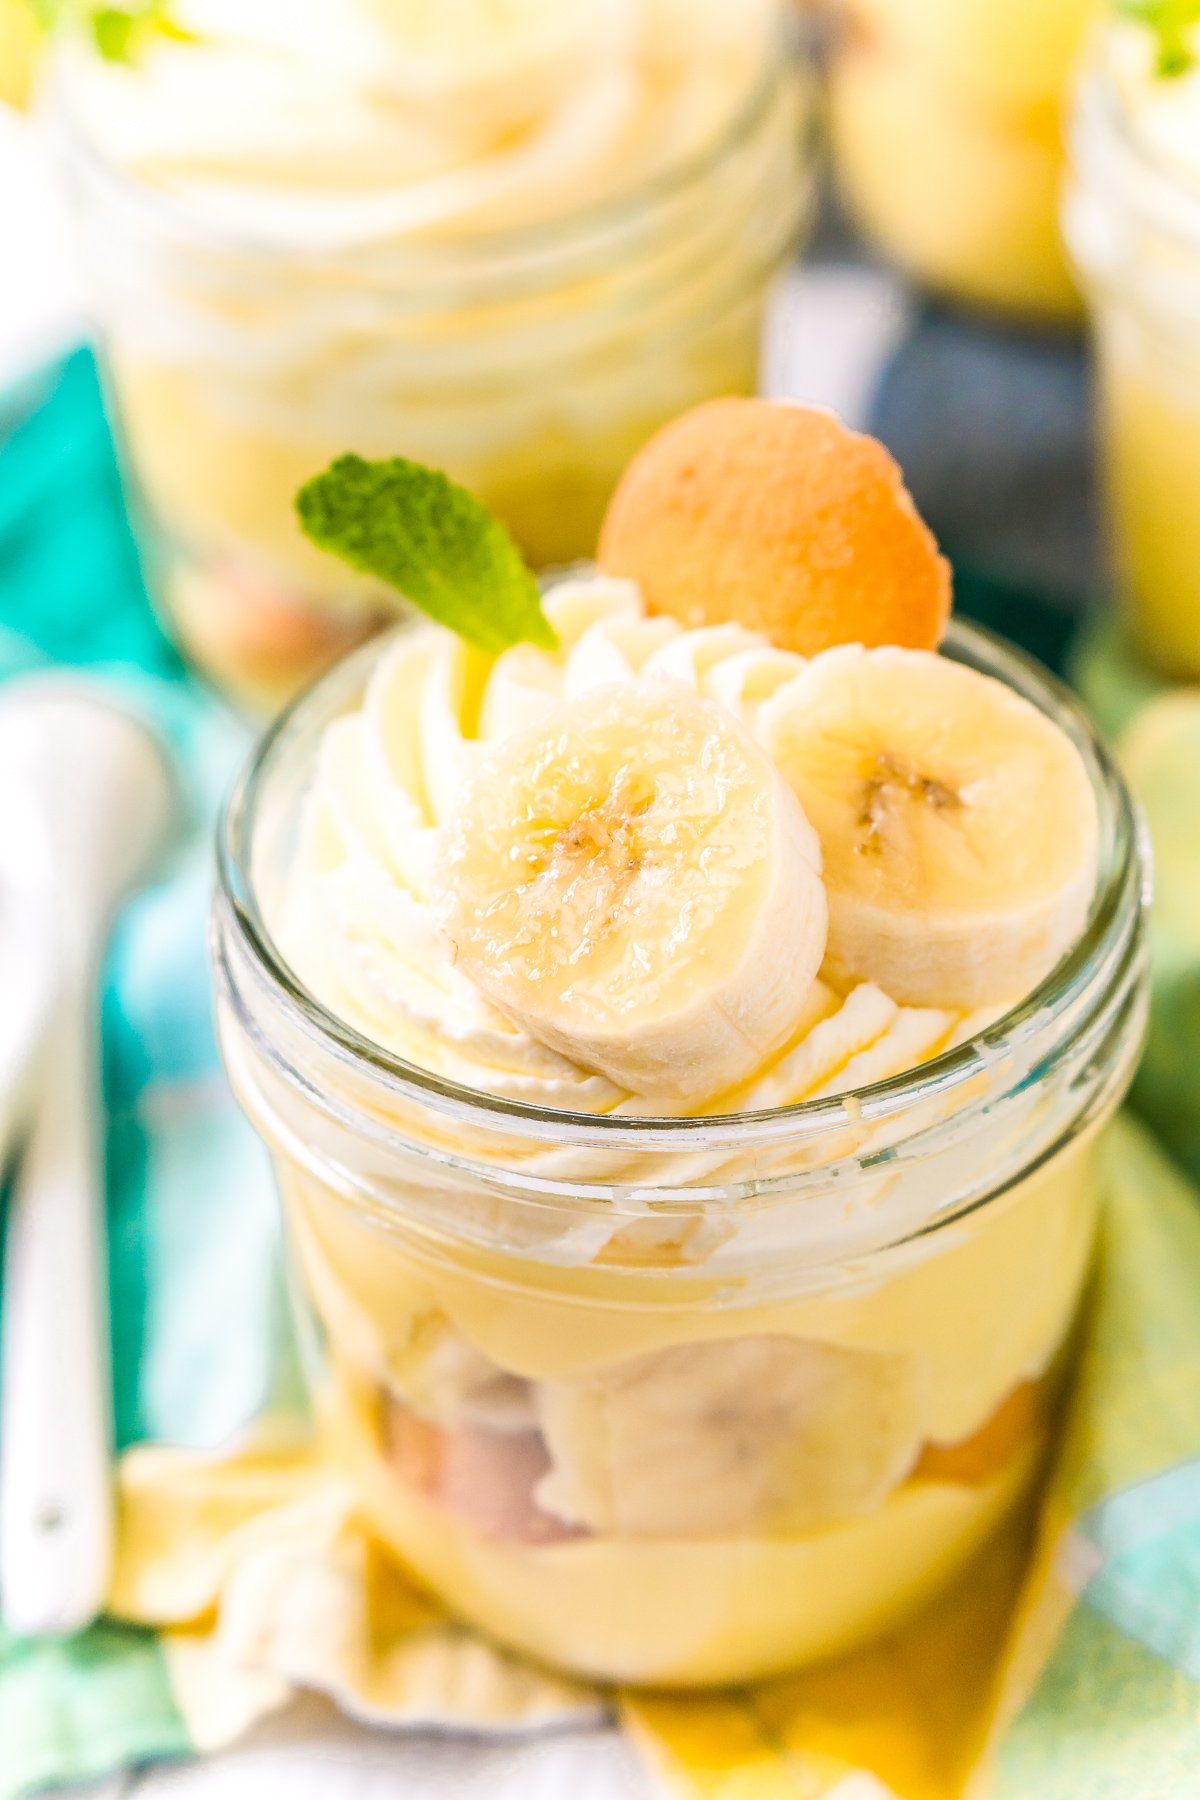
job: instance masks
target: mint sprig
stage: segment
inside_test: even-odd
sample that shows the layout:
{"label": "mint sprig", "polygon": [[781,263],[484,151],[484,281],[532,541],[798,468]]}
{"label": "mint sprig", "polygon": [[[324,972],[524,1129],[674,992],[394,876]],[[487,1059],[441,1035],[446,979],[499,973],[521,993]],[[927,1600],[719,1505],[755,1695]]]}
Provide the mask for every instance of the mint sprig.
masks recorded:
{"label": "mint sprig", "polygon": [[1142,25],[1152,32],[1157,41],[1157,69],[1161,77],[1173,78],[1188,72],[1194,65],[1196,57],[1193,29],[1200,21],[1200,0],[1112,0],[1118,16]]}
{"label": "mint sprig", "polygon": [[155,39],[189,43],[198,41],[195,34],[179,24],[171,14],[171,0],[126,0],[126,4],[110,5],[91,4],[89,0],[30,0],[39,23],[46,32],[70,25],[83,30],[91,39],[99,54],[109,62],[132,64]]}
{"label": "mint sprig", "polygon": [[168,0],[140,0],[139,4],[129,7],[99,6],[91,9],[89,19],[93,39],[100,54],[109,61],[133,63],[155,39],[187,43],[196,42],[195,35],[171,17]]}
{"label": "mint sprig", "polygon": [[442,473],[402,458],[372,461],[347,453],[300,489],[294,504],[305,536],[358,571],[378,578],[427,615],[488,653],[496,654],[524,640],[549,650],[558,642],[543,612],[537,583],[508,532],[473,495]]}

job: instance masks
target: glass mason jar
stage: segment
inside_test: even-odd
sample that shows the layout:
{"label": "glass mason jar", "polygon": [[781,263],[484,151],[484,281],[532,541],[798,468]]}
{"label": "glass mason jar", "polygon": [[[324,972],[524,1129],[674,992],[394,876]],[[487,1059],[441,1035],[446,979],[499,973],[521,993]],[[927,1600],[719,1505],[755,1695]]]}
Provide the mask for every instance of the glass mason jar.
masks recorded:
{"label": "glass mason jar", "polygon": [[923,283],[965,301],[1034,318],[1071,317],[1079,305],[1061,242],[1057,213],[1062,166],[1062,94],[1093,0],[842,0],[843,23],[832,64],[831,108],[835,161],[844,194],[864,228],[888,255]]}
{"label": "glass mason jar", "polygon": [[955,627],[948,653],[1008,682],[1062,725],[1083,753],[1101,810],[1102,862],[1087,931],[1043,986],[981,1036],[906,1074],[850,1094],[759,1114],[662,1120],[556,1112],[461,1087],[386,1054],[321,1007],[285,963],[271,932],[318,740],[329,720],[358,704],[377,647],[355,653],[274,726],[235,793],[225,822],[214,936],[220,1038],[233,1087],[275,1159],[320,1428],[355,1480],[378,1538],[457,1613],[533,1656],[597,1678],[676,1687],[742,1681],[846,1650],[892,1627],[957,1573],[1029,1490],[1041,1463],[1089,1261],[1097,1199],[1092,1166],[1098,1130],[1126,1088],[1144,1024],[1144,868],[1132,805],[1111,760],[1073,702],[1033,666],[974,629]]}
{"label": "glass mason jar", "polygon": [[1189,681],[1200,679],[1200,288],[1200,177],[1169,161],[1151,141],[1119,78],[1114,56],[1119,38],[1100,33],[1077,88],[1071,136],[1072,164],[1064,211],[1066,235],[1090,304],[1098,364],[1101,443],[1121,606],[1139,650],[1162,673]]}
{"label": "glass mason jar", "polygon": [[73,114],[70,81],[60,81],[56,106],[94,304],[104,372],[144,543],[151,586],[166,623],[190,660],[243,703],[269,712],[332,660],[396,615],[396,599],[313,548],[298,530],[292,501],[298,486],[346,449],[373,458],[400,454],[447,470],[508,523],[536,567],[591,556],[609,491],[634,452],[665,421],[706,398],[756,388],[763,314],[772,278],[793,253],[812,205],[816,120],[806,70],[785,45],[781,26],[751,91],[717,142],[637,188],[536,225],[425,238],[373,236],[323,252],[217,230],[183,203],[106,161]]}

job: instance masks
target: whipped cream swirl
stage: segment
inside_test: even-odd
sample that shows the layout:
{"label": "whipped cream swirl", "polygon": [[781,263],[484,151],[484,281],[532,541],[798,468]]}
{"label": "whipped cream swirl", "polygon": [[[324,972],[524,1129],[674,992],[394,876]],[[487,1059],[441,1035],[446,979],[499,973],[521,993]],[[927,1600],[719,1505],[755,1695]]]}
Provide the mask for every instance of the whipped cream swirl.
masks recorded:
{"label": "whipped cream swirl", "polygon": [[[1153,33],[1138,24],[1113,25],[1101,43],[1103,59],[1130,135],[1150,159],[1157,173],[1167,173],[1194,189],[1200,188],[1200,66],[1195,65],[1179,74],[1164,75],[1159,71],[1157,41]],[[1192,54],[1200,53],[1200,28],[1191,32]]]}
{"label": "whipped cream swirl", "polygon": [[190,34],[190,41],[156,40],[128,67],[104,62],[82,42],[68,45],[62,63],[71,109],[97,150],[143,182],[183,199],[218,224],[252,233],[259,242],[329,246],[419,234],[500,229],[555,219],[638,185],[704,149],[730,125],[766,65],[777,0],[540,0],[172,0],[171,16]]}
{"label": "whipped cream swirl", "polygon": [[[636,585],[590,574],[561,581],[546,597],[546,610],[561,643],[553,654],[520,644],[492,661],[435,625],[406,629],[382,652],[359,710],[331,722],[322,737],[295,862],[282,897],[277,930],[282,949],[301,979],[328,1008],[367,1037],[402,1058],[469,1087],[525,1102],[591,1113],[645,1113],[640,1101],[533,1040],[492,1006],[455,966],[430,902],[437,829],[452,815],[460,785],[481,745],[529,724],[554,705],[595,687],[640,680],[673,681],[732,710],[753,733],[761,709],[803,668],[803,659],[734,624],[686,631],[670,618],[648,616]],[[819,979],[785,1053],[735,1097],[744,1110],[773,1107],[844,1091],[903,1072],[970,1034],[978,1020],[935,1009],[900,1007],[869,982],[844,995]]]}

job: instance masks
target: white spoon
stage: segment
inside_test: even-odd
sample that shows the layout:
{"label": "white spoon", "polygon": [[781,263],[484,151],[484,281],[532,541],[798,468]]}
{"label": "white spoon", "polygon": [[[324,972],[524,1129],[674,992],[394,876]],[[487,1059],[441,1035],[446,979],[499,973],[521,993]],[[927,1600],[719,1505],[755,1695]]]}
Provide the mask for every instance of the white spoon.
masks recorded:
{"label": "white spoon", "polygon": [[53,931],[59,990],[48,1030],[30,1133],[11,1191],[4,1283],[2,1429],[0,1436],[0,1603],[8,1629],[23,1635],[65,1634],[86,1625],[102,1607],[110,1580],[113,1530],[110,1363],[103,1249],[103,1170],[97,984],[100,960],[116,906],[147,873],[169,834],[172,788],[163,757],[142,725],[81,682],[34,676],[0,694],[0,831],[5,831],[5,789],[33,800],[44,828],[50,868],[38,870],[32,857],[25,876]]}

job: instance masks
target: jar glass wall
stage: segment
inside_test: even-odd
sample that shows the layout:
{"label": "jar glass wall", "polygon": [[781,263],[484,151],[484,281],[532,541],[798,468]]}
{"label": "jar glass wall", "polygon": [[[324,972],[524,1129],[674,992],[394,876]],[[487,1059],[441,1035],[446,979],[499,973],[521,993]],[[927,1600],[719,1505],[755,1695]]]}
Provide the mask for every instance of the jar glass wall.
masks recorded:
{"label": "jar glass wall", "polygon": [[856,1093],[756,1115],[666,1120],[568,1114],[462,1088],[387,1055],[322,1008],[286,965],[271,932],[317,742],[326,723],[358,702],[375,647],[351,657],[276,727],[231,803],[214,935],[222,1045],[235,1091],[274,1155],[301,1311],[311,1330],[317,1419],[356,1480],[379,1538],[456,1611],[515,1647],[589,1676],[668,1686],[739,1681],[846,1650],[890,1628],[953,1576],[1028,1491],[1041,1461],[1089,1261],[1097,1196],[1091,1167],[1098,1129],[1127,1084],[1144,1017],[1143,869],[1131,806],[1114,768],[1076,709],[1031,666],[971,629],[956,628],[949,652],[1009,682],[1051,714],[1080,746],[1095,786],[1102,824],[1102,868],[1086,933],[1040,990],[982,1035],[912,1072]]}
{"label": "jar glass wall", "polygon": [[447,470],[508,523],[537,567],[590,556],[609,491],[634,452],[666,419],[715,394],[755,390],[764,309],[773,276],[793,253],[811,205],[814,174],[814,118],[806,75],[778,27],[716,139],[677,162],[570,212],[570,177],[554,212],[510,228],[491,224],[487,211],[468,228],[388,229],[389,194],[329,216],[362,223],[324,225],[325,242],[288,242],[287,211],[270,237],[142,180],[91,141],[69,66],[60,75],[56,105],[91,283],[103,365],[157,603],[187,656],[241,700],[268,710],[395,613],[395,599],[313,549],[297,529],[292,498],[301,483],[346,449],[370,457],[401,455]]}
{"label": "jar glass wall", "polygon": [[1178,82],[1153,80],[1142,61],[1153,53],[1149,40],[1116,32],[1099,36],[1077,90],[1072,131],[1072,170],[1064,208],[1067,237],[1089,300],[1097,354],[1101,443],[1121,607],[1136,645],[1153,667],[1186,681],[1200,678],[1200,357],[1200,167],[1171,156],[1171,139],[1180,124],[1200,124],[1200,84],[1194,74]]}
{"label": "jar glass wall", "polygon": [[1070,317],[1079,306],[1061,243],[1057,211],[1062,167],[1062,96],[1091,0],[848,0],[833,66],[831,101],[835,155],[841,184],[854,213],[883,250],[922,282],[966,301],[1034,317]]}

